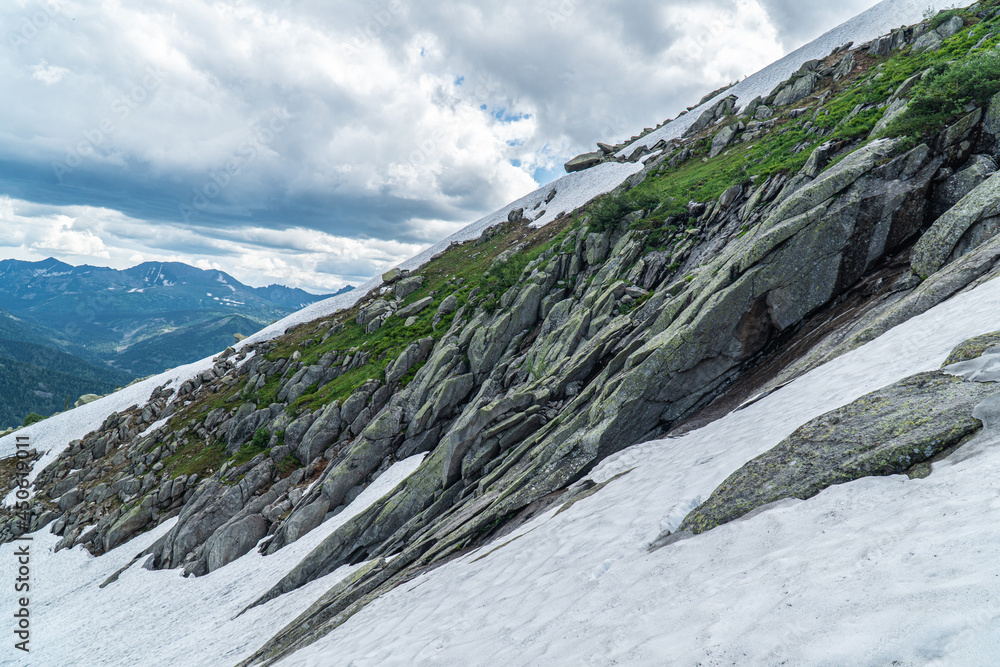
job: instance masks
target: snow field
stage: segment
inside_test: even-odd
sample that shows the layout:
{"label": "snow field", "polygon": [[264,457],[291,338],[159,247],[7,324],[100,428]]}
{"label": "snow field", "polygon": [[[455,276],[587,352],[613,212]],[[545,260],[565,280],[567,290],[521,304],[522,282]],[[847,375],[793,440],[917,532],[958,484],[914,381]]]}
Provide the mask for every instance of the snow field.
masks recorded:
{"label": "snow field", "polygon": [[[409,476],[423,460],[423,454],[395,464],[367,488],[347,509],[291,545],[266,558],[255,550],[223,568],[200,578],[183,578],[178,570],[150,571],[142,568],[141,559],[103,590],[99,585],[176,524],[176,518],[96,559],[80,547],[54,554],[52,550],[60,539],[44,529],[33,535],[30,608],[32,616],[30,656],[6,646],[0,649],[0,664],[63,667],[78,665],[123,667],[127,665],[190,667],[234,665],[257,650],[265,641],[300,614],[323,593],[357,568],[344,567],[295,591],[250,610],[237,619],[236,615],[263,594],[334,530],[363,511]],[[17,566],[12,543],[0,546],[0,576],[13,583]],[[16,603],[13,594],[0,596],[0,617],[12,619]]]}
{"label": "snow field", "polygon": [[329,635],[285,660],[286,666],[463,665],[887,665],[988,665],[1000,649],[1000,430],[987,431],[920,481],[900,476],[864,479],[832,488],[807,501],[787,501],[774,509],[650,553],[646,548],[664,530],[675,528],[685,514],[745,462],[771,448],[808,420],[915,373],[937,368],[954,346],[974,336],[1000,329],[1000,281],[992,281],[896,328],[875,341],[812,372],[752,406],[682,438],[639,444],[604,462],[591,476],[598,482],[632,471],[555,517],[555,509],[499,541],[429,573],[379,599]]}

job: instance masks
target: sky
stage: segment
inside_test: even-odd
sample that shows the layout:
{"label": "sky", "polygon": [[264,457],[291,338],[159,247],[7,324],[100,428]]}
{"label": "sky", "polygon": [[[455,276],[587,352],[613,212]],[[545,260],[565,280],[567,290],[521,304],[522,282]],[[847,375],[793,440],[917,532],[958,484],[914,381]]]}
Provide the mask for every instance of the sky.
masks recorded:
{"label": "sky", "polygon": [[8,0],[0,5],[0,100],[0,257],[35,260],[53,256],[65,262],[126,268],[144,261],[176,261],[225,271],[251,286],[279,283],[321,293],[360,283],[509,202],[560,176],[563,162],[603,141],[614,143],[674,116],[720,86],[743,78],[873,5],[877,0],[806,2],[799,0],[510,0],[502,3],[398,0],[142,0]]}

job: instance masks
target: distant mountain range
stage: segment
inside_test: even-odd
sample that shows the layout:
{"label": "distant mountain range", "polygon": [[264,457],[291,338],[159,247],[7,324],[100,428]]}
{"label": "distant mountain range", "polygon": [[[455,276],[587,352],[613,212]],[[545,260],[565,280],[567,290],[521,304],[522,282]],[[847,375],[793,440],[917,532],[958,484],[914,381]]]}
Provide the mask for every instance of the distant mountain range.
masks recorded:
{"label": "distant mountain range", "polygon": [[199,269],[182,263],[145,263],[123,271],[103,267],[73,266],[51,258],[38,262],[0,260],[0,428],[19,424],[27,413],[52,414],[85,393],[105,393],[134,379],[208,356],[233,343],[235,334],[251,334],[274,321],[330,295],[316,295],[280,285],[252,288],[221,271]]}

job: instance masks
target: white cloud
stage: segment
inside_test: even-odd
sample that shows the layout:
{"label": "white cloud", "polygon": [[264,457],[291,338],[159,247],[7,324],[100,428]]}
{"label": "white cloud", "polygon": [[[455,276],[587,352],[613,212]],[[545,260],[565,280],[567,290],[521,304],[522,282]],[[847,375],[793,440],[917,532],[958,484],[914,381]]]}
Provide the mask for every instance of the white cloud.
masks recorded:
{"label": "white cloud", "polygon": [[5,231],[0,241],[6,257],[35,261],[54,255],[74,264],[89,263],[124,269],[147,261],[182,262],[204,269],[222,270],[255,287],[273,283],[299,286],[318,292],[334,291],[348,284],[356,284],[420,252],[428,244],[412,244],[375,239],[355,239],[333,236],[301,228],[278,230],[250,226],[224,230],[169,224],[152,225],[109,209],[80,206],[61,207],[40,205],[4,197],[0,201],[0,227]]}
{"label": "white cloud", "polygon": [[29,68],[32,72],[32,78],[49,85],[55,84],[62,80],[66,75],[70,73],[69,69],[61,67],[51,66],[43,59],[38,64],[34,65]]}
{"label": "white cloud", "polygon": [[56,215],[43,221],[39,220],[40,225],[33,230],[41,237],[29,244],[32,250],[51,251],[67,255],[102,259],[106,260],[112,258],[102,239],[90,230],[77,230],[73,228],[76,221],[72,218],[64,215]]}
{"label": "white cloud", "polygon": [[[35,201],[78,204],[26,215],[27,202],[16,205],[39,229],[2,218],[1,245],[36,252],[43,250],[122,264],[139,255],[150,260],[172,255],[212,263],[252,282],[280,280],[326,289],[339,280],[358,280],[538,186],[535,179],[555,176],[566,159],[602,140],[616,141],[678,112],[710,90],[748,74],[776,59],[804,36],[820,32],[874,3],[869,0],[822,4],[771,0],[510,0],[506,2],[375,0],[216,3],[205,0],[150,0],[140,3],[61,0],[58,11],[0,53],[0,95],[30,103],[0,105],[0,149],[9,167],[0,166],[0,188],[31,175]],[[0,24],[21,27],[35,9],[25,3],[2,3]],[[73,226],[60,227],[54,215],[73,217]]]}

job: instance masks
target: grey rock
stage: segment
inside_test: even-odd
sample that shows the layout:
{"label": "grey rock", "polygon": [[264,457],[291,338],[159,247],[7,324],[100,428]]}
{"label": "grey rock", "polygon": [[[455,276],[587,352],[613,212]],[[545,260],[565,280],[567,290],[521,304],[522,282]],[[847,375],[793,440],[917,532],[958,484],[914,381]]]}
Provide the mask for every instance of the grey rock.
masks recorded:
{"label": "grey rock", "polygon": [[394,294],[397,299],[404,299],[411,295],[423,287],[424,281],[423,276],[410,276],[402,280],[395,284],[394,289]]}
{"label": "grey rock", "polygon": [[261,514],[253,514],[223,528],[212,535],[205,545],[205,550],[208,572],[214,571],[249,553],[258,542],[266,536],[269,526],[268,522]]}
{"label": "grey rock", "polygon": [[740,130],[741,123],[735,123],[725,127],[716,134],[712,141],[709,156],[711,158],[717,157],[733,142]]}
{"label": "grey rock", "polygon": [[998,138],[1000,138],[1000,93],[996,93],[991,100],[987,109],[983,122],[983,132],[991,139],[990,148],[995,150]]}
{"label": "grey rock", "polygon": [[68,511],[83,501],[83,493],[77,486],[76,488],[71,489],[61,496],[58,501],[58,507],[63,513]]}
{"label": "grey rock", "polygon": [[103,540],[103,547],[105,552],[109,551],[132,539],[152,521],[152,514],[150,506],[140,505],[133,508],[118,520],[106,533]]}
{"label": "grey rock", "polygon": [[434,344],[434,339],[429,337],[415,342],[409,345],[400,355],[397,359],[385,368],[386,385],[394,383],[401,379],[415,366],[419,363],[427,359]]}
{"label": "grey rock", "polygon": [[356,320],[359,326],[366,327],[383,316],[388,314],[393,310],[388,302],[383,299],[378,299],[370,304],[361,308],[358,313]]}
{"label": "grey rock", "polygon": [[817,177],[827,165],[835,151],[836,147],[834,143],[828,142],[817,147],[812,153],[806,164],[800,172],[803,175],[813,179]]}
{"label": "grey rock", "polygon": [[939,151],[944,152],[949,148],[967,140],[978,125],[981,119],[983,114],[982,110],[977,108],[943,131],[938,138],[937,147]]}
{"label": "grey rock", "polygon": [[917,38],[914,43],[911,50],[912,54],[919,54],[928,51],[936,50],[942,46],[943,40],[941,36],[935,31],[928,31]]}
{"label": "grey rock", "polygon": [[952,17],[940,25],[936,30],[937,34],[943,39],[947,39],[953,36],[959,32],[964,28],[964,20],[958,15]]}
{"label": "grey rock", "polygon": [[285,434],[284,443],[294,450],[297,450],[304,437],[312,426],[315,419],[315,415],[307,411],[294,420],[285,430]]}
{"label": "grey rock", "polygon": [[956,364],[977,359],[989,350],[1000,345],[1000,332],[994,332],[976,337],[968,340],[955,347],[942,365],[942,368]]}
{"label": "grey rock", "polygon": [[436,312],[433,323],[435,327],[445,317],[455,312],[458,308],[458,299],[455,294],[451,294],[443,300]]}
{"label": "grey rock", "polygon": [[909,101],[906,99],[896,99],[890,102],[883,115],[876,124],[869,135],[872,139],[880,137],[892,122],[901,116],[907,110]]}
{"label": "grey rock", "polygon": [[779,90],[774,100],[774,106],[787,106],[800,101],[812,93],[819,78],[814,72],[808,72],[796,78]]}
{"label": "grey rock", "polygon": [[567,173],[572,173],[582,171],[596,166],[602,162],[605,154],[601,151],[582,154],[572,159],[565,164],[565,169]]}
{"label": "grey rock", "polygon": [[847,53],[839,62],[834,71],[833,75],[834,81],[839,80],[850,75],[853,71],[856,65],[856,60],[853,53]]}
{"label": "grey rock", "polygon": [[408,306],[400,309],[396,314],[399,317],[405,319],[418,314],[428,307],[433,303],[433,297],[425,297]]}
{"label": "grey rock", "polygon": [[274,465],[270,459],[264,459],[248,471],[236,485],[227,486],[214,479],[198,487],[197,491],[183,508],[176,524],[158,544],[154,554],[157,568],[172,568],[182,564],[186,556],[202,546],[214,532],[235,516],[249,503],[256,493],[267,486],[272,480]]}
{"label": "grey rock", "polygon": [[972,415],[976,405],[998,392],[994,385],[970,382],[936,371],[911,377],[887,388],[870,394],[847,406],[826,414],[806,424],[773,449],[745,465],[724,482],[706,501],[687,516],[678,530],[700,533],[739,517],[761,506],[786,498],[809,499],[827,487],[868,476],[899,474],[947,449],[981,428],[981,422]]}
{"label": "grey rock", "polygon": [[977,223],[985,219],[1000,215],[1000,174],[995,173],[966,195],[957,204],[936,220],[929,230],[923,235],[914,247],[911,263],[914,272],[919,276],[926,278],[941,268],[952,254],[964,234]]}
{"label": "grey rock", "polygon": [[610,249],[610,234],[606,232],[604,233],[594,233],[588,234],[585,238],[585,256],[588,265],[593,266],[601,263],[605,260]]}
{"label": "grey rock", "polygon": [[310,463],[336,441],[340,434],[340,428],[342,417],[338,402],[333,402],[323,408],[295,448],[296,455],[300,462],[304,464]]}
{"label": "grey rock", "polygon": [[964,197],[997,171],[997,165],[989,155],[973,155],[963,169],[952,175],[936,186],[932,211],[932,219],[935,220],[957,204]]}
{"label": "grey rock", "polygon": [[398,268],[394,268],[383,274],[382,277],[383,282],[388,285],[393,284],[407,275],[405,270]]}

